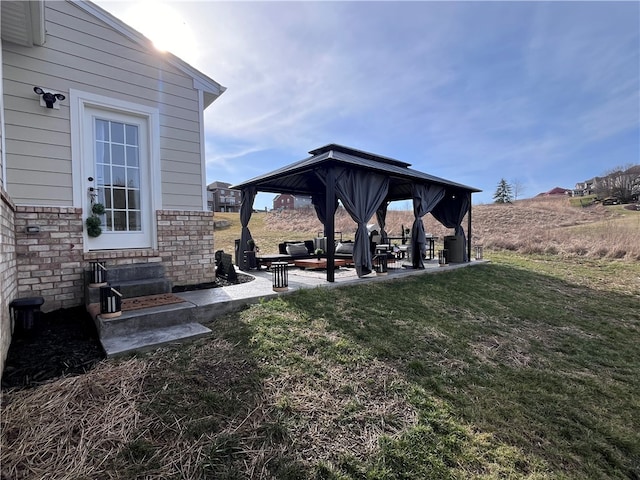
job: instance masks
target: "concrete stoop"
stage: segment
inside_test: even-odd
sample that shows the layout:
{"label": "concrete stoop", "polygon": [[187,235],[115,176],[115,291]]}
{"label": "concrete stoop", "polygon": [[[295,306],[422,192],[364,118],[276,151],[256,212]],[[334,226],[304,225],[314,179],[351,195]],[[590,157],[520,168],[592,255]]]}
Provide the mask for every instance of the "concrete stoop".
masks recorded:
{"label": "concrete stoop", "polygon": [[[122,312],[120,316],[112,318],[100,314],[100,287],[89,287],[89,271],[87,277],[85,292],[85,302],[94,322],[105,353],[109,357],[129,352],[146,350],[163,345],[197,337],[208,334],[210,330],[197,322],[193,313],[196,305],[186,300],[179,303]],[[114,266],[107,269],[107,280],[109,285],[118,287],[123,298],[134,298],[171,292],[172,283],[165,278],[164,266],[159,263],[142,263]]]}
{"label": "concrete stoop", "polygon": [[108,357],[111,357],[130,352],[139,352],[153,349],[165,345],[193,339],[201,337],[210,334],[211,330],[198,323],[188,323],[149,330],[143,330],[123,335],[105,338],[101,338],[101,342]]}
{"label": "concrete stoop", "polygon": [[273,292],[271,279],[254,278],[253,282],[221,288],[183,292],[176,295],[184,300],[180,303],[123,312],[119,317],[108,319],[101,317],[99,304],[90,305],[88,309],[95,321],[104,350],[109,357],[135,351],[144,351],[167,344],[197,338],[211,333],[210,329],[204,326],[200,322],[207,323],[219,316],[238,310],[267,298],[272,298],[279,295]]}
{"label": "concrete stoop", "polygon": [[180,303],[122,312],[120,316],[113,318],[106,318],[100,314],[100,304],[92,304],[88,306],[88,310],[94,320],[103,349],[108,357],[134,351],[142,351],[158,347],[167,344],[199,337],[210,333],[211,330],[196,322],[193,313],[196,306],[188,301]]}

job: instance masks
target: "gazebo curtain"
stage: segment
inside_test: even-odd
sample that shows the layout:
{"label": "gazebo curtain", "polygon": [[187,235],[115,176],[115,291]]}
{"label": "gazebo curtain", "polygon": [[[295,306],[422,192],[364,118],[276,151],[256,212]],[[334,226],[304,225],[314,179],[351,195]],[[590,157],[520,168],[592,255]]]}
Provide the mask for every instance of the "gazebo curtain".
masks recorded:
{"label": "gazebo curtain", "polygon": [[412,261],[413,268],[420,269],[424,268],[424,264],[423,260],[426,249],[426,243],[424,226],[421,218],[435,208],[445,195],[445,188],[441,186],[413,184],[412,188],[414,219],[411,235]]}
{"label": "gazebo curtain", "polygon": [[241,190],[241,202],[240,217],[242,228],[238,256],[239,269],[243,270],[247,270],[246,260],[244,255],[244,251],[247,250],[248,246],[247,242],[252,238],[248,226],[253,210],[253,205],[257,191],[257,187],[248,187]]}
{"label": "gazebo curtain", "polygon": [[336,177],[336,193],[348,213],[357,224],[355,238],[353,258],[358,276],[362,276],[371,272],[373,268],[368,234],[366,226],[367,222],[373,215],[384,201],[387,195],[389,187],[389,177],[369,171],[349,170],[343,170]]}
{"label": "gazebo curtain", "polygon": [[388,243],[388,236],[385,230],[386,220],[387,211],[389,203],[388,201],[384,201],[376,211],[376,217],[378,224],[380,228],[380,232],[382,243]]}
{"label": "gazebo curtain", "polygon": [[[471,201],[470,202],[471,192],[461,192],[448,193],[446,201],[439,204],[432,210],[431,215],[446,227],[455,229],[455,235],[462,236],[463,245],[466,245],[466,239],[464,230],[462,226],[462,222],[469,209]],[[468,257],[467,248],[464,248],[463,261],[468,262]]]}
{"label": "gazebo curtain", "polygon": [[[326,221],[328,217],[326,209],[326,193],[320,193],[312,195],[312,203],[314,207],[317,216],[320,221],[323,225],[326,225]],[[335,215],[335,211],[337,210],[338,202],[335,202],[336,210],[331,214]],[[326,236],[327,232],[324,232]]]}

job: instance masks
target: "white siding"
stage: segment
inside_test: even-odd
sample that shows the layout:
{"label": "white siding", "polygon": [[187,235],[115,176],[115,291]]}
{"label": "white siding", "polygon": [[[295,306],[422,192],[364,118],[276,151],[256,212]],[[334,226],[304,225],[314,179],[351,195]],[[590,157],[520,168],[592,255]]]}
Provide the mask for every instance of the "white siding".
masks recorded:
{"label": "white siding", "polygon": [[[4,179],[5,174],[4,153],[4,130],[5,126],[4,121],[4,96],[3,87],[4,81],[2,64],[3,66],[2,44],[2,40],[0,40],[0,188],[5,188]],[[0,341],[0,358],[2,358],[4,354],[1,343]],[[0,306],[3,304],[0,300]]]}
{"label": "white siding", "polygon": [[[7,175],[10,193],[16,204],[73,206],[70,127],[69,90],[74,89],[157,108],[160,112],[160,140],[162,208],[202,210],[202,190],[205,182],[202,178],[198,91],[193,88],[193,79],[163,60],[163,53],[145,49],[70,2],[46,2],[46,23],[47,39],[44,46],[30,48],[4,43]],[[33,91],[34,85],[58,91],[67,96],[58,110],[40,107],[38,97]]]}

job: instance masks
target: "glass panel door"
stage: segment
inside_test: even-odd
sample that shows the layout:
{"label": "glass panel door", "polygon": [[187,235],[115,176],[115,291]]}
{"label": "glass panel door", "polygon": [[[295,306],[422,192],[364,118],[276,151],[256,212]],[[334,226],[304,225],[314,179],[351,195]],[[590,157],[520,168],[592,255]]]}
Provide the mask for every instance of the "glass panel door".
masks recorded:
{"label": "glass panel door", "polygon": [[148,120],[133,115],[88,108],[84,126],[85,132],[85,165],[89,192],[86,211],[91,213],[91,199],[104,205],[106,211],[100,216],[102,233],[97,237],[85,236],[89,250],[108,249],[145,248],[152,246],[152,210],[150,188],[150,162],[148,150]]}
{"label": "glass panel door", "polygon": [[119,232],[142,231],[141,216],[141,199],[140,184],[141,177],[139,161],[139,133],[138,126],[114,121],[95,118],[95,124],[96,178],[97,200],[105,206],[105,213],[102,217],[103,229],[108,232]]}

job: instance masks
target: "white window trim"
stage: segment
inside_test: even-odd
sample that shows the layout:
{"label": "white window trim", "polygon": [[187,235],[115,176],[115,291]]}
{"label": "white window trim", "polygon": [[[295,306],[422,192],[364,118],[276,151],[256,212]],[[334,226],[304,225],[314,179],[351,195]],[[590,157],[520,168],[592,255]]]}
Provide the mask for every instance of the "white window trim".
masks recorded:
{"label": "white window trim", "polygon": [[73,184],[73,204],[75,208],[83,208],[86,196],[86,176],[82,156],[84,137],[83,120],[85,116],[85,108],[90,107],[131,115],[141,116],[147,120],[149,132],[148,139],[149,143],[148,148],[150,159],[149,183],[151,204],[151,230],[152,248],[157,248],[157,235],[156,212],[162,206],[161,188],[160,135],[160,116],[159,109],[105,96],[73,89],[69,90],[70,101],[71,149]]}

